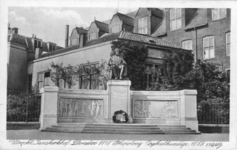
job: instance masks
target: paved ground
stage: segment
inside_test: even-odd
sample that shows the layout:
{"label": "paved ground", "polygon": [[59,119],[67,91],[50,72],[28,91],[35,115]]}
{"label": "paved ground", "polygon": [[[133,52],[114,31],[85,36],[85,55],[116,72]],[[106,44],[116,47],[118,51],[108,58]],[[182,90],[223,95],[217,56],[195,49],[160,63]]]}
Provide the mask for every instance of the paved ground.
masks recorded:
{"label": "paved ground", "polygon": [[228,141],[229,139],[229,134],[225,133],[220,134],[216,133],[210,134],[204,133],[196,135],[192,135],[184,134],[186,135],[181,134],[159,135],[136,135],[116,134],[92,134],[72,133],[45,132],[41,132],[38,130],[7,130],[7,139],[43,139],[48,140],[52,139],[56,140],[58,139],[79,140],[154,140],[179,141]]}

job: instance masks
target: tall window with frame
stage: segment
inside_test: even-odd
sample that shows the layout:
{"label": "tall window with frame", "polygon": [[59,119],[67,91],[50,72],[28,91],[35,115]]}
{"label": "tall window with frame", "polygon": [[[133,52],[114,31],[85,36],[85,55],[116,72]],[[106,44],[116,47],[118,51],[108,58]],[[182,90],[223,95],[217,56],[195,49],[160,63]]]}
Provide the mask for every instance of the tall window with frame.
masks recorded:
{"label": "tall window with frame", "polygon": [[183,41],[182,44],[182,48],[185,49],[189,50],[193,50],[192,45],[192,40],[185,40],[187,41]]}
{"label": "tall window with frame", "polygon": [[42,73],[38,73],[38,90],[39,92],[41,88],[45,86],[49,86],[50,84],[50,72],[40,72]]}
{"label": "tall window with frame", "polygon": [[89,36],[89,41],[96,39],[96,32],[92,33],[90,33]]}
{"label": "tall window with frame", "polygon": [[218,20],[226,17],[226,9],[224,8],[213,8],[212,11],[212,20]]}
{"label": "tall window with frame", "polygon": [[231,44],[230,39],[230,32],[228,33],[226,33],[226,55],[229,56],[230,56],[230,42]]}
{"label": "tall window with frame", "polygon": [[177,8],[173,9],[170,9],[170,29],[171,31],[176,30],[181,28],[182,20],[181,8]]}
{"label": "tall window with frame", "polygon": [[112,33],[116,33],[120,31],[119,25],[115,25],[117,26],[113,26],[112,29]]}
{"label": "tall window with frame", "polygon": [[145,17],[138,19],[138,33],[143,34],[148,34],[148,17]]}
{"label": "tall window with frame", "polygon": [[214,36],[209,36],[204,38],[203,39],[203,54],[204,52],[203,57],[203,59],[207,59],[214,58],[215,56],[214,40]]}

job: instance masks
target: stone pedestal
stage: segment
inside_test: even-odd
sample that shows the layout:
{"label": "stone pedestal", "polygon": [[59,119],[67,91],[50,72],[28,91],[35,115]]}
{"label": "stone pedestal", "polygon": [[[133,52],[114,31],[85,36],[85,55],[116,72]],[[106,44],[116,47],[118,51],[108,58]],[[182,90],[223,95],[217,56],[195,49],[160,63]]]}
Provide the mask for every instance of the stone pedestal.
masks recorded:
{"label": "stone pedestal", "polygon": [[57,125],[57,109],[58,91],[59,91],[58,87],[54,86],[47,86],[43,88],[42,88],[40,92],[42,94],[41,97],[41,106],[40,123],[40,130],[43,130],[47,128],[47,127],[51,127],[53,125]]}
{"label": "stone pedestal", "polygon": [[197,110],[197,91],[195,90],[182,90],[181,93],[181,101],[180,99],[181,105],[180,113],[181,115],[180,117],[181,121],[181,125],[185,125],[188,128],[192,128],[190,129],[198,131],[198,127]]}
{"label": "stone pedestal", "polygon": [[110,80],[107,82],[108,92],[108,122],[110,123],[114,122],[112,121],[112,117],[115,111],[123,110],[124,111],[128,114],[129,118],[131,115],[131,104],[130,91],[131,81],[129,80]]}

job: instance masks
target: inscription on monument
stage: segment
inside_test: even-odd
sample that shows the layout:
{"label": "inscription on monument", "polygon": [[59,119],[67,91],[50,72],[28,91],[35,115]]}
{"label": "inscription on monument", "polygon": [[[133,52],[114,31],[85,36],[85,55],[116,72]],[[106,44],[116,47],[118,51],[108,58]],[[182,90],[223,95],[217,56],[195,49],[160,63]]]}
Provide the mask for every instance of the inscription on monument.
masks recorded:
{"label": "inscription on monument", "polygon": [[136,100],[134,103],[134,117],[137,118],[176,118],[178,117],[177,102],[178,101],[153,101],[149,100],[149,101],[140,100]]}
{"label": "inscription on monument", "polygon": [[103,117],[103,100],[99,99],[79,99],[65,98],[61,98],[59,101],[59,117],[83,117],[81,118],[90,117]]}
{"label": "inscription on monument", "polygon": [[120,87],[118,88],[117,88],[112,92],[112,96],[116,98],[119,97],[126,97],[127,95],[127,93],[126,88]]}

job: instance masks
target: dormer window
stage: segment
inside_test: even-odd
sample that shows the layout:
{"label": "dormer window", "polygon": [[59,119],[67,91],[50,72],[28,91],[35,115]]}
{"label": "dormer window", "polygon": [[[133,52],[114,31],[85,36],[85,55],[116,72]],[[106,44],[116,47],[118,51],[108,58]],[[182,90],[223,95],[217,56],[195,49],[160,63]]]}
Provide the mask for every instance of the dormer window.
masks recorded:
{"label": "dormer window", "polygon": [[117,26],[113,26],[112,29],[112,33],[116,33],[120,31],[119,28],[120,30],[119,25],[115,25]]}
{"label": "dormer window", "polygon": [[213,8],[215,9],[212,9],[212,20],[218,20],[226,17],[226,9],[222,8],[221,9],[217,8]]}
{"label": "dormer window", "polygon": [[175,9],[170,9],[170,29],[171,31],[176,30],[181,28],[181,8],[177,8]]}
{"label": "dormer window", "polygon": [[35,39],[34,40],[34,49],[39,48],[43,47],[42,46],[42,41]]}
{"label": "dormer window", "polygon": [[56,50],[56,44],[49,42],[47,43],[48,49],[49,50],[47,51],[52,52]]}
{"label": "dormer window", "polygon": [[55,51],[55,48],[56,46],[52,44],[50,44],[50,49],[51,51]]}
{"label": "dormer window", "polygon": [[96,39],[96,33],[95,32],[90,34],[89,35],[89,41]]}
{"label": "dormer window", "polygon": [[142,18],[138,19],[138,33],[143,34],[148,34],[148,22],[147,17]]}

